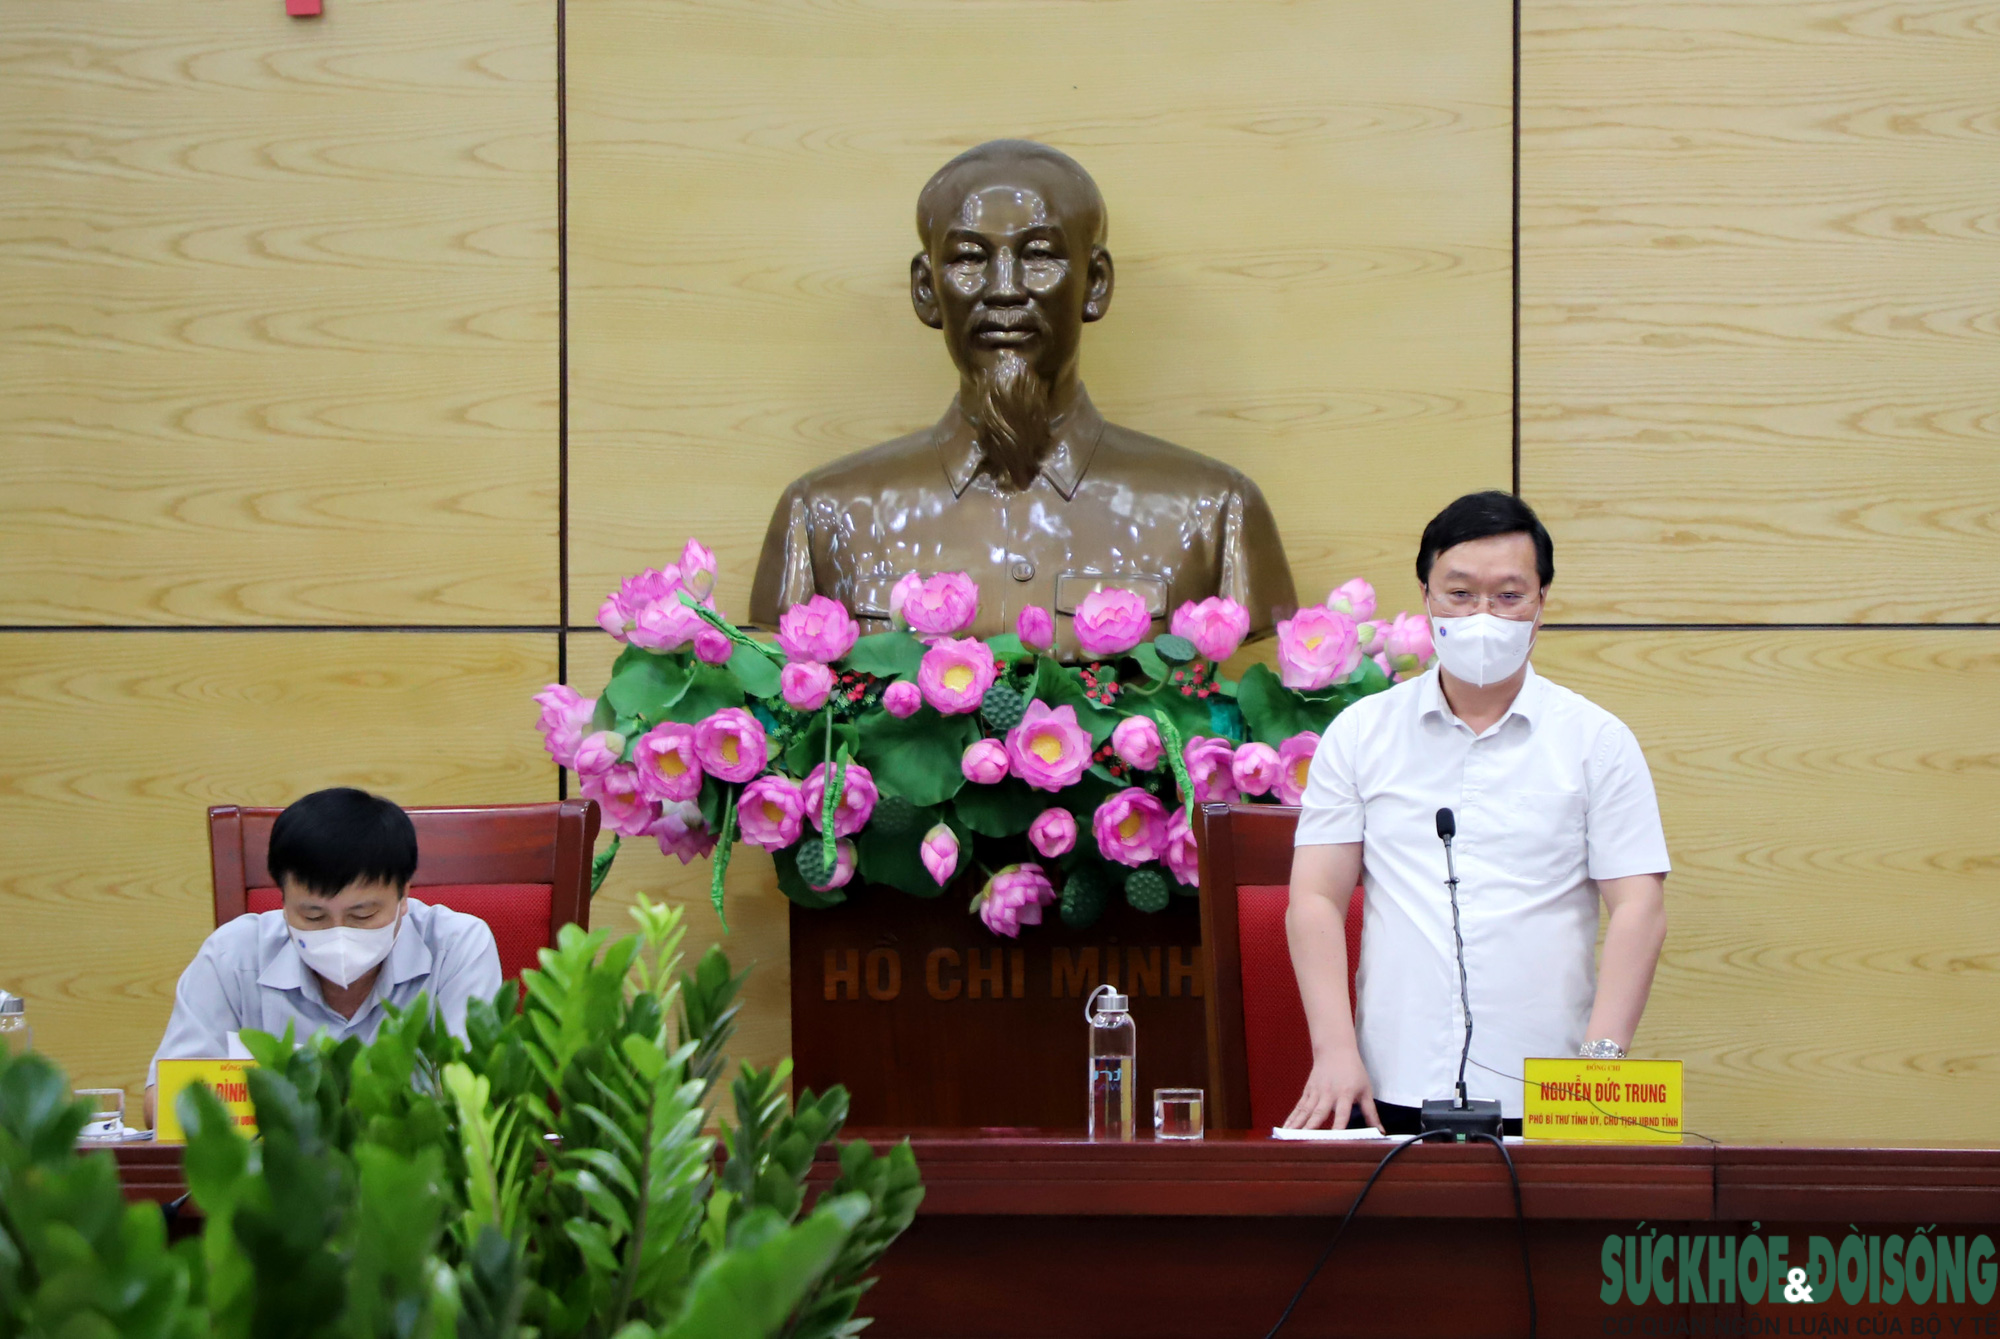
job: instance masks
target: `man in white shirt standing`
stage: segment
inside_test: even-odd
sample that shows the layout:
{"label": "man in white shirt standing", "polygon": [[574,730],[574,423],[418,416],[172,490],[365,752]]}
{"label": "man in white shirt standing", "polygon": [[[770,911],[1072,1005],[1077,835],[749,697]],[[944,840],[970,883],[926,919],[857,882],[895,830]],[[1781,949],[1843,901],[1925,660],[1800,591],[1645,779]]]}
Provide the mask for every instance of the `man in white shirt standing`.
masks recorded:
{"label": "man in white shirt standing", "polygon": [[[1531,508],[1509,493],[1468,494],[1446,507],[1424,530],[1415,567],[1439,657],[1432,670],[1346,708],[1325,732],[1311,765],[1296,840],[1286,929],[1315,1052],[1312,1073],[1287,1127],[1373,1125],[1392,1133],[1416,1133],[1423,1101],[1454,1096],[1465,1022],[1437,810],[1455,812],[1459,914],[1474,1029],[1466,1075],[1468,1096],[1500,1099],[1508,1133],[1519,1133],[1523,1058],[1561,1055],[1622,1056],[1639,1024],[1665,935],[1664,883],[1669,864],[1650,772],[1632,731],[1603,708],[1537,675],[1528,661],[1554,572],[1552,539]],[[1344,925],[1356,882],[1366,889],[1355,1010],[1350,1015]],[[1609,913],[1600,966],[1594,961],[1600,900]]]}

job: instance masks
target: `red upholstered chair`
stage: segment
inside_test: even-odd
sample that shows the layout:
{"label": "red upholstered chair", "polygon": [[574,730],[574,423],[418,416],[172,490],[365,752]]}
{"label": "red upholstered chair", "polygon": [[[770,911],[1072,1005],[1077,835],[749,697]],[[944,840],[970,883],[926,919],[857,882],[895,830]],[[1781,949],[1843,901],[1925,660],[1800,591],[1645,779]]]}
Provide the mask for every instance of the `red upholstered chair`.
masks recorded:
{"label": "red upholstered chair", "polygon": [[[569,800],[542,804],[408,809],[418,837],[419,861],[409,892],[420,900],[481,917],[493,930],[505,980],[536,964],[538,949],[552,945],[563,924],[588,925],[590,862],[601,819],[596,801]],[[266,871],[269,836],[280,809],[219,806],[208,809],[216,926],[241,915],[279,908],[281,895]]]}
{"label": "red upholstered chair", "polygon": [[[1267,1130],[1282,1123],[1295,1106],[1311,1070],[1310,1037],[1290,957],[1284,922],[1298,809],[1292,806],[1204,804],[1197,824],[1211,1108],[1212,1128]],[[1350,902],[1346,925],[1349,994],[1352,1007],[1363,916],[1363,893],[1358,887]]]}

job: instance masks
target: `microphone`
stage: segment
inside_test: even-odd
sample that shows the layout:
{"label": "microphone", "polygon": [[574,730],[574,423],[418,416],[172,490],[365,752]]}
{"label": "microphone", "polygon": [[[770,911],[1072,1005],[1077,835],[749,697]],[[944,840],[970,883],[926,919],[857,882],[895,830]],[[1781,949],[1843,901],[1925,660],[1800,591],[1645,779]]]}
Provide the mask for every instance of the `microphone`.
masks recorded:
{"label": "microphone", "polygon": [[1436,811],[1435,829],[1444,849],[1447,871],[1446,884],[1450,900],[1456,960],[1460,979],[1462,1011],[1466,1020],[1454,1098],[1425,1100],[1419,1125],[1421,1130],[1447,1130],[1462,1141],[1470,1131],[1498,1136],[1503,1127],[1500,1102],[1490,1099],[1470,1100],[1467,1095],[1465,1076],[1474,1024],[1469,1001],[1469,988],[1457,897],[1459,882],[1455,869],[1453,845],[1457,829],[1454,811],[1447,806]]}

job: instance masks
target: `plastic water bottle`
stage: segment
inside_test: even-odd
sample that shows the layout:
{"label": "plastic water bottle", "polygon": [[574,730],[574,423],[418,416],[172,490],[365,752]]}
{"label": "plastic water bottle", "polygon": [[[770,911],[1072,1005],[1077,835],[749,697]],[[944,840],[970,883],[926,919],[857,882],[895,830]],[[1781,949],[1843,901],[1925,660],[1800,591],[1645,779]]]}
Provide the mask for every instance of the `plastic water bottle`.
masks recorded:
{"label": "plastic water bottle", "polygon": [[1090,1027],[1088,1071],[1089,1099],[1088,1138],[1093,1141],[1130,1141],[1135,1139],[1134,1099],[1136,1091],[1136,1029],[1128,1010],[1128,998],[1109,985],[1100,986],[1086,1002],[1086,1016]]}
{"label": "plastic water bottle", "polygon": [[17,1057],[32,1049],[32,1032],[28,1022],[23,998],[0,989],[0,1051]]}

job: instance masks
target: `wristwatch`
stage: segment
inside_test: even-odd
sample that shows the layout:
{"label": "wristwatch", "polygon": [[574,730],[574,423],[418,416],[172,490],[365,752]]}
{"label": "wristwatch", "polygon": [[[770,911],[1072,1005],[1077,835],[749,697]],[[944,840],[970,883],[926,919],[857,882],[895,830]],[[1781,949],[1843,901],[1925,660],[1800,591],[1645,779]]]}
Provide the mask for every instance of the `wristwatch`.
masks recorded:
{"label": "wristwatch", "polygon": [[1599,1059],[1625,1059],[1626,1051],[1613,1040],[1606,1038],[1601,1038],[1585,1042],[1580,1048],[1578,1054],[1580,1058]]}

